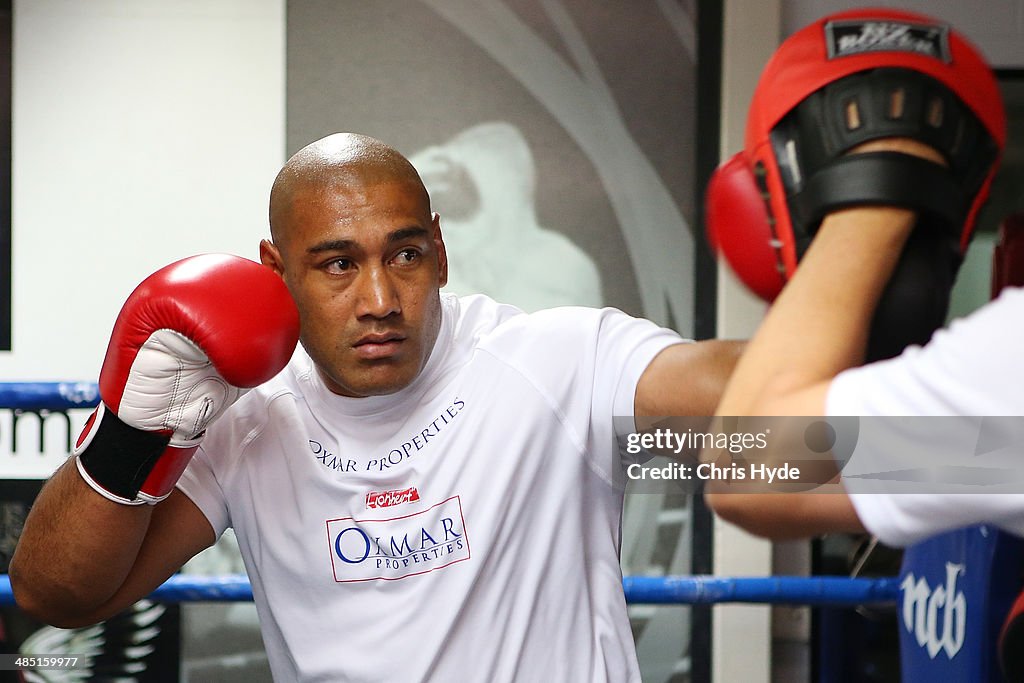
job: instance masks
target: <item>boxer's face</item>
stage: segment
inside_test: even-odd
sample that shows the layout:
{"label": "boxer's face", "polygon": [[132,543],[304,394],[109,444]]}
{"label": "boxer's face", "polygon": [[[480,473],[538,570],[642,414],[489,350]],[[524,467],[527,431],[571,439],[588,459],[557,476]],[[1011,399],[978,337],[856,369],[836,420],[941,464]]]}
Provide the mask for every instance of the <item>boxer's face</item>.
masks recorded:
{"label": "boxer's face", "polygon": [[304,188],[295,193],[285,226],[277,232],[277,243],[261,243],[261,259],[281,274],[297,304],[301,319],[301,341],[330,389],[337,394],[358,397],[393,393],[410,384],[422,370],[437,338],[441,316],[439,289],[447,281],[447,263],[437,215],[431,215],[422,194],[405,182],[379,182],[375,184]]}

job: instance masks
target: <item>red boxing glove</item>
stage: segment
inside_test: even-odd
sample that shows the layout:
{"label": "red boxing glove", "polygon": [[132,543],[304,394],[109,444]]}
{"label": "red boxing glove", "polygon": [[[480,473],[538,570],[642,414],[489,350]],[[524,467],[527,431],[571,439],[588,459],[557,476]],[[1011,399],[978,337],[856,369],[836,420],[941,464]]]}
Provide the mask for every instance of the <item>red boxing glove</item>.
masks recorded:
{"label": "red boxing glove", "polygon": [[123,504],[154,504],[167,497],[198,447],[208,425],[248,389],[265,382],[282,370],[292,355],[299,336],[299,313],[282,279],[269,268],[235,255],[209,254],[187,258],[160,269],[140,284],[126,301],[115,324],[100,374],[99,385],[102,402],[88,421],[76,445],[77,466],[85,481],[104,497]]}

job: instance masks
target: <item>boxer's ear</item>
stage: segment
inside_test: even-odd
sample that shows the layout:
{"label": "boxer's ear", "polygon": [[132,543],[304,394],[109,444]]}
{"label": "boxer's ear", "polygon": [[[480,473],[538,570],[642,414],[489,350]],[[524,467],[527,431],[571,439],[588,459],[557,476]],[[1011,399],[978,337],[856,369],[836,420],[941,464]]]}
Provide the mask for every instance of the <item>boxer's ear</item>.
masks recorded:
{"label": "boxer's ear", "polygon": [[440,217],[438,213],[434,212],[432,216],[431,226],[432,236],[437,252],[439,279],[439,287],[443,287],[447,284],[448,276],[448,263],[445,244],[444,243],[440,225]]}
{"label": "boxer's ear", "polygon": [[275,244],[269,240],[264,239],[260,243],[260,259],[262,264],[272,269],[279,275],[283,277],[284,271],[284,264],[279,250]]}

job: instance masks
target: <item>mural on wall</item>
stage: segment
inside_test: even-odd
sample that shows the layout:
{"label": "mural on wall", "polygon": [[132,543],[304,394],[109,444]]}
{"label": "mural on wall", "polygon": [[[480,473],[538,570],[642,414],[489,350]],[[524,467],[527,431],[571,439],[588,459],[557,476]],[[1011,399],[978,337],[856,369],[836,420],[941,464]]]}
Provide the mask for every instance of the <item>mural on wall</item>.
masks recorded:
{"label": "mural on wall", "polygon": [[535,207],[536,165],[523,133],[507,122],[489,122],[469,128],[444,143],[426,148],[410,157],[431,196],[432,208],[444,217],[443,233],[449,264],[449,280],[445,290],[460,295],[482,293],[530,312],[556,306],[571,305],[602,306],[600,275],[592,259],[562,233],[539,225]]}

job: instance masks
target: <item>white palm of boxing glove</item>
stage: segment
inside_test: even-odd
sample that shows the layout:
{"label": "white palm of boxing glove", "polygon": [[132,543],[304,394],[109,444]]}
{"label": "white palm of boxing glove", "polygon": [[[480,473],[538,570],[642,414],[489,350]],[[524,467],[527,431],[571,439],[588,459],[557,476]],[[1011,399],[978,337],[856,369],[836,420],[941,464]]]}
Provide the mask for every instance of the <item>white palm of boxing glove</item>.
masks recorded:
{"label": "white palm of boxing glove", "polygon": [[116,323],[100,375],[101,404],[88,422],[75,448],[79,473],[92,488],[111,501],[133,505],[158,502],[167,497],[198,447],[208,426],[225,412],[246,390],[270,379],[285,366],[298,340],[298,312],[281,278],[270,269],[238,256],[202,255],[171,264],[146,279],[127,300]]}
{"label": "white palm of boxing glove", "polygon": [[128,375],[118,412],[119,419],[138,429],[158,432],[171,431],[169,446],[187,448],[199,445],[208,425],[230,407],[246,390],[230,385],[216,370],[206,354],[193,342],[173,330],[163,329],[153,333],[140,349]]}

